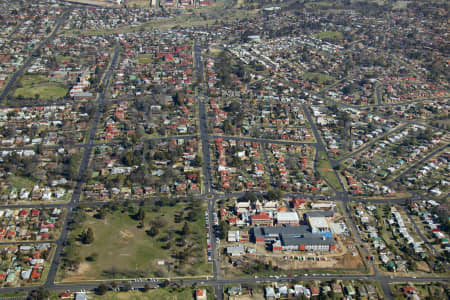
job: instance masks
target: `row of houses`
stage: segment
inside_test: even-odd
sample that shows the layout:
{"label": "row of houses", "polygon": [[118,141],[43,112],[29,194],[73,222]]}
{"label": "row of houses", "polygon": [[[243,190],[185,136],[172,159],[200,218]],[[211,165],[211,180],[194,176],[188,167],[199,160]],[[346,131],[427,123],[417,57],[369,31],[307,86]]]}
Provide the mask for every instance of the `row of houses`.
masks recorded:
{"label": "row of houses", "polygon": [[[260,155],[261,148],[260,143],[231,140],[225,140],[222,138],[216,138],[214,146],[215,146],[213,158],[213,163],[216,168],[217,188],[224,191],[237,190],[257,190],[266,187],[265,177],[266,171],[262,157]],[[236,150],[238,147],[242,149],[241,151]]]}
{"label": "row of houses", "polygon": [[[333,294],[338,296],[343,295],[347,297],[357,297],[377,299],[381,299],[381,298],[375,287],[371,283],[359,284],[352,282],[337,281],[336,283],[322,284],[318,285],[317,283],[309,284],[296,284],[292,285],[278,284],[264,287],[264,293],[265,299],[282,299],[292,297],[305,297],[307,298],[324,296]],[[230,295],[242,294],[242,288],[237,290],[236,286],[228,289]]]}
{"label": "row of houses", "polygon": [[27,245],[7,245],[5,244],[0,247],[0,252],[3,258],[1,267],[0,268],[0,286],[15,286],[29,284],[40,284],[43,273],[47,266],[48,260],[50,257],[50,252],[52,249],[52,245],[47,243],[39,243],[41,244]]}
{"label": "row of houses", "polygon": [[86,104],[69,104],[63,105],[38,106],[17,108],[4,108],[0,109],[0,128],[4,132],[0,136],[0,141],[3,147],[16,147],[38,145],[53,145],[64,142],[79,142],[83,140],[90,119],[90,115],[86,110]]}
{"label": "row of houses", "polygon": [[447,178],[448,172],[450,169],[450,151],[446,151],[436,155],[436,156],[429,160],[424,164],[415,169],[411,176],[407,176],[405,180],[408,188],[413,189],[425,191],[431,195],[438,197],[445,195],[449,191],[450,182]]}
{"label": "row of houses", "polygon": [[286,191],[309,193],[318,193],[325,194],[329,193],[329,188],[325,182],[319,178],[316,177],[314,170],[314,162],[315,148],[308,146],[299,146],[289,145],[289,146],[273,144],[267,144],[268,149],[267,153],[270,163],[270,167],[272,171],[272,177],[278,187]]}
{"label": "row of houses", "polygon": [[[186,195],[200,192],[200,169],[199,158],[197,154],[198,144],[197,139],[175,139],[177,140],[161,141],[149,147],[149,142],[140,142],[131,150],[119,145],[106,145],[98,146],[95,150],[96,155],[92,162],[94,183],[86,185],[83,195],[88,199],[99,199],[103,201],[114,199],[138,199],[147,198],[159,193]],[[118,179],[123,180],[122,187],[108,183]],[[149,171],[144,174],[144,168]],[[145,156],[145,162],[141,158]]]}
{"label": "row of houses", "polygon": [[33,3],[25,7],[19,1],[18,3],[3,5],[0,7],[1,15],[11,22],[6,22],[2,29],[13,33],[12,37],[11,35],[0,37],[0,74],[11,74],[17,70],[24,62],[26,58],[40,41],[50,34],[51,30],[56,25],[56,19],[62,14],[62,7],[58,4],[51,6],[46,3]]}
{"label": "row of houses", "polygon": [[51,210],[44,210],[36,209],[0,210],[0,240],[16,241],[29,240],[38,240],[36,241],[45,240],[56,239],[62,220],[61,216],[63,212],[58,208]]}

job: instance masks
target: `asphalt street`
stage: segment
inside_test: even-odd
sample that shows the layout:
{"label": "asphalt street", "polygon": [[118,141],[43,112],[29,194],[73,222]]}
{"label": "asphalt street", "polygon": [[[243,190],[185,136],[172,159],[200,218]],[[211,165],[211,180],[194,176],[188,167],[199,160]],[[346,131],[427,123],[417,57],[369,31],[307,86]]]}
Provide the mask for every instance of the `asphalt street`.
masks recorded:
{"label": "asphalt street", "polygon": [[[208,206],[208,215],[209,225],[208,229],[209,233],[210,247],[212,261],[213,275],[213,280],[217,280],[221,277],[220,270],[220,265],[219,254],[217,249],[214,222],[217,218],[215,204],[216,206],[216,201],[212,193],[212,178],[210,161],[209,138],[206,114],[203,75],[203,64],[201,50],[196,40],[194,46],[195,64],[197,81],[202,88],[197,90],[197,100],[199,109],[200,127],[200,138],[202,146],[203,165],[204,183],[205,194],[208,195],[206,199]],[[214,285],[216,299],[223,300],[223,285],[219,284]]]}
{"label": "asphalt street", "polygon": [[78,177],[79,179],[72,195],[71,200],[67,208],[68,211],[64,226],[63,226],[60,237],[57,242],[53,262],[50,267],[44,287],[48,288],[53,286],[61,256],[63,252],[64,244],[68,236],[69,226],[72,221],[73,210],[78,207],[80,197],[85,178],[86,173],[94,144],[95,136],[102,109],[103,103],[115,65],[117,61],[119,53],[119,49],[115,49],[112,60],[107,71],[106,72],[102,82],[103,90],[97,98],[97,108],[89,134],[89,138],[87,143],[84,148],[83,157],[80,166]]}

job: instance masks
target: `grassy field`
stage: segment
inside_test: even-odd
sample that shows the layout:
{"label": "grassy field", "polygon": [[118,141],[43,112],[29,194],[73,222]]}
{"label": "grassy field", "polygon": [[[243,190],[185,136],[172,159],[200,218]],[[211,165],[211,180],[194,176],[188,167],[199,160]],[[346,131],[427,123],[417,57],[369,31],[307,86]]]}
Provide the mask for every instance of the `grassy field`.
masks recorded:
{"label": "grassy field", "polygon": [[127,2],[128,7],[129,6],[132,7],[136,6],[137,7],[150,7],[150,0],[131,0]]}
{"label": "grassy field", "polygon": [[28,178],[13,175],[9,175],[7,179],[7,183],[16,188],[20,190],[21,188],[32,189],[36,183],[32,180]]}
{"label": "grassy field", "polygon": [[[119,278],[134,278],[139,276],[156,277],[169,277],[167,265],[159,265],[158,261],[171,262],[170,276],[186,276],[207,275],[211,274],[211,267],[206,261],[206,239],[205,234],[203,208],[197,209],[200,216],[196,222],[188,222],[190,230],[187,236],[182,236],[181,231],[185,221],[175,223],[175,215],[187,211],[187,205],[182,202],[172,207],[168,206],[162,207],[157,211],[153,211],[149,208],[145,208],[146,216],[142,223],[134,218],[136,211],[120,210],[108,213],[104,219],[93,217],[97,212],[88,213],[85,221],[80,228],[71,232],[70,239],[77,239],[81,232],[91,227],[95,238],[93,243],[87,245],[76,242],[76,250],[81,258],[81,263],[76,271],[59,272],[65,281],[79,281],[96,279]],[[158,221],[159,233],[155,236],[151,236],[147,233],[150,228],[149,222]],[[187,257],[183,263],[173,255],[183,251],[188,251]],[[87,261],[87,257],[94,256],[98,257],[93,261]],[[165,248],[170,244],[169,250]]]}
{"label": "grassy field", "polygon": [[[145,292],[141,290],[142,291],[115,292],[110,291],[103,295],[98,295],[91,293],[88,294],[88,299],[99,300],[152,300],[157,299],[186,300],[195,299],[194,297],[195,289],[188,287],[170,287],[166,288],[153,289]],[[207,300],[214,300],[214,290],[210,287],[197,287],[207,290]],[[49,298],[51,300],[55,300],[60,299],[58,296],[60,292],[52,292]]]}
{"label": "grassy field", "polygon": [[340,40],[343,38],[343,34],[341,32],[333,31],[325,31],[317,34],[315,36],[320,39],[331,40]]}
{"label": "grassy field", "polygon": [[145,64],[152,63],[154,55],[150,54],[140,54],[142,55],[137,55],[137,60],[139,64]]}
{"label": "grassy field", "polygon": [[317,167],[319,172],[321,176],[329,182],[337,191],[341,191],[341,187],[337,178],[329,161],[326,156],[326,154],[322,151],[320,151],[318,155],[318,165]]}
{"label": "grassy field", "polygon": [[14,93],[14,97],[35,98],[38,94],[40,99],[46,100],[50,100],[53,98],[61,98],[67,95],[68,90],[67,86],[59,84],[54,83],[50,83],[46,77],[41,75],[24,75],[19,82],[21,87],[17,88]]}
{"label": "grassy field", "polygon": [[58,62],[58,64],[68,61],[66,62],[75,62],[80,58],[72,57],[74,56],[69,56],[57,55],[56,57],[56,61]]}
{"label": "grassy field", "polygon": [[304,6],[311,7],[317,7],[324,8],[331,7],[333,4],[329,2],[325,1],[317,1],[319,2],[314,2],[306,3],[306,5]]}
{"label": "grassy field", "polygon": [[335,80],[332,76],[322,73],[317,73],[313,72],[311,73],[307,73],[304,75],[305,79],[309,80],[313,80],[313,79],[319,83],[321,83],[327,85],[333,84]]}
{"label": "grassy field", "polygon": [[[94,295],[89,297],[90,299],[101,300],[144,300],[163,299],[184,300],[195,299],[194,295],[195,291],[194,289],[186,287],[182,288],[169,287],[169,288],[150,290],[146,292],[141,291],[119,292],[109,292],[102,296]],[[213,290],[210,288],[208,288],[207,293],[208,300],[210,299],[213,300],[214,298]]]}
{"label": "grassy field", "polygon": [[158,299],[175,299],[179,300],[190,299],[194,299],[193,292],[191,289],[181,289],[176,291],[170,292],[166,289],[159,289],[153,290],[146,292],[135,291],[124,293],[116,293],[110,292],[105,295],[101,296],[95,296],[90,299],[105,300],[142,300],[149,299],[147,300]]}
{"label": "grassy field", "polygon": [[[142,30],[152,30],[156,28],[163,30],[171,29],[171,28],[179,26],[185,27],[213,25],[222,19],[226,19],[228,21],[254,17],[257,14],[258,10],[226,9],[222,7],[220,3],[219,5],[206,8],[196,9],[194,14],[182,14],[169,19],[154,19],[142,24],[138,26],[125,26],[109,30],[97,30],[83,31],[83,34],[91,35],[108,34],[116,33],[135,32]],[[71,35],[77,35],[81,33],[79,30],[68,30],[64,33]],[[219,18],[201,17],[200,14],[208,14],[212,13]]]}

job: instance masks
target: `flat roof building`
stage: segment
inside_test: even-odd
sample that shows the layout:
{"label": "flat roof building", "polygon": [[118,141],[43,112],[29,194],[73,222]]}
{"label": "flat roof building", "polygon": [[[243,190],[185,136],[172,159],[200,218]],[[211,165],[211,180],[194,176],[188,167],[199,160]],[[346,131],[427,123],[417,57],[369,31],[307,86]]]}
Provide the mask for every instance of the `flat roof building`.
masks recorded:
{"label": "flat roof building", "polygon": [[278,212],[276,217],[278,225],[299,225],[300,220],[298,214],[295,212]]}

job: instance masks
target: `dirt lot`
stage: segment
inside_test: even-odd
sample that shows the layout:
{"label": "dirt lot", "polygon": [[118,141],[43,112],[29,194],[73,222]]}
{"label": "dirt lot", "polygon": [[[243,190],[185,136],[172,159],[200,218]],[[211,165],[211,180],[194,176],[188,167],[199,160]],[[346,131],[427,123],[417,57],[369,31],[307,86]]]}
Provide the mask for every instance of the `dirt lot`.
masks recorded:
{"label": "dirt lot", "polygon": [[[273,267],[277,267],[281,270],[287,271],[298,270],[330,270],[354,271],[363,269],[364,265],[362,259],[357,251],[347,249],[348,241],[343,242],[339,240],[339,250],[332,253],[325,253],[291,252],[274,253],[265,249],[265,245],[256,245],[252,243],[244,243],[244,247],[256,249],[256,253],[252,254],[247,253],[241,257],[236,259],[244,262],[243,266],[235,267],[230,263],[228,257],[223,257],[222,262],[223,274],[227,274],[226,276],[230,276],[241,275],[243,271],[246,267],[245,263],[252,263],[259,261],[267,264],[271,263]],[[305,260],[294,259],[297,255],[305,258]],[[308,260],[308,256],[310,258],[314,257],[316,260]],[[228,247],[225,243],[222,247]]]}

